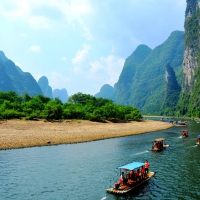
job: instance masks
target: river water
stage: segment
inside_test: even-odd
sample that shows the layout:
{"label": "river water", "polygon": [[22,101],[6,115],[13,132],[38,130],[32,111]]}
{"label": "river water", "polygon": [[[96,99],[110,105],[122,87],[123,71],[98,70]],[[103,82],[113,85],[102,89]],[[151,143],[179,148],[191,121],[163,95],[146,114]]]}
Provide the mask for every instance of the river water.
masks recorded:
{"label": "river water", "polygon": [[[60,200],[105,200],[160,199],[185,199],[189,200],[196,199],[200,199],[200,156],[200,147],[195,145],[197,139],[197,135],[200,134],[200,125],[194,121],[190,121],[188,127],[173,127],[169,129],[161,131],[139,135],[104,140],[84,143],[43,147],[39,147],[0,151],[0,199],[39,200],[37,199]],[[124,196],[115,195],[106,193],[106,189],[113,186],[118,179],[120,174],[117,167],[134,161],[145,162],[146,158],[150,163],[150,171],[156,171],[155,176],[137,190],[130,193]],[[170,147],[160,152],[147,151],[152,145],[152,139],[162,137],[166,138],[166,142]],[[189,138],[180,138],[180,131],[184,129],[189,130]]]}

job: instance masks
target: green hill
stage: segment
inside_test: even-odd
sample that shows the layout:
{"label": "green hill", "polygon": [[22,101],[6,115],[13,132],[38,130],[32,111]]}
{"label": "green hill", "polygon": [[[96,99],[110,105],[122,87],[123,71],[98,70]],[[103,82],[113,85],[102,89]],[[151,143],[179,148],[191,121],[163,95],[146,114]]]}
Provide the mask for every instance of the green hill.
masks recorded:
{"label": "green hill", "polygon": [[137,72],[138,68],[140,65],[152,51],[148,46],[144,45],[141,45],[137,47],[137,48],[126,60],[118,81],[115,85],[115,99],[116,103],[126,105],[130,105],[130,100],[132,93],[132,85]]}
{"label": "green hill", "polygon": [[9,91],[15,91],[17,94],[22,95],[26,93],[30,95],[31,96],[35,96],[39,94],[43,94],[42,91],[36,81],[31,74],[27,72],[23,72],[18,66],[16,66],[14,62],[5,57],[4,53],[1,50],[0,53],[0,80],[1,78],[0,87],[0,91],[6,92]]}
{"label": "green hill", "polygon": [[180,86],[181,85],[182,79],[182,66],[184,38],[184,32],[180,31],[174,31],[164,43],[158,46],[152,50],[145,45],[140,45],[126,60],[118,81],[115,85],[115,101],[117,104],[130,105],[134,106],[140,109],[143,114],[160,114],[163,107],[163,102],[166,97],[165,92],[165,80],[166,66],[168,63],[174,71],[176,80]]}
{"label": "green hill", "polygon": [[101,98],[100,97],[113,100],[114,90],[114,88],[108,84],[106,84],[102,86],[99,93],[95,94],[96,99],[97,98]]}

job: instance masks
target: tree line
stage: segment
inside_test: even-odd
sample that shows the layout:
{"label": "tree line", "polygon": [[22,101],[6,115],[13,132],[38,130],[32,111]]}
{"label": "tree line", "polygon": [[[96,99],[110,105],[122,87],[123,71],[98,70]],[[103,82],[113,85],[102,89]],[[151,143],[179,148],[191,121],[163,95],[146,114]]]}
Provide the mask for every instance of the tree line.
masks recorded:
{"label": "tree line", "polygon": [[123,120],[138,120],[142,118],[140,111],[136,108],[131,106],[126,106],[114,104],[112,100],[101,98],[95,98],[94,96],[87,94],[77,93],[71,96],[66,103],[62,103],[62,101],[58,98],[53,99],[46,97],[42,95],[32,96],[25,94],[21,96],[12,91],[6,92],[0,92],[0,119],[5,119],[24,118],[28,120],[41,119],[51,120],[70,119],[79,119],[95,121],[100,121],[102,122],[106,120],[114,121]]}

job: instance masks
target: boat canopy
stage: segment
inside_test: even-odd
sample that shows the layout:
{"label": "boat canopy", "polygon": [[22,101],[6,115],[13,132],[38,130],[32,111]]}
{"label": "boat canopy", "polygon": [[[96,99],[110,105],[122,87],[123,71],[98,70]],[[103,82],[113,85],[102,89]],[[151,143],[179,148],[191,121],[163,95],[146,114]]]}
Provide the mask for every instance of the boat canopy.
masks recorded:
{"label": "boat canopy", "polygon": [[198,135],[198,138],[200,138],[200,135]]}
{"label": "boat canopy", "polygon": [[140,167],[144,166],[145,163],[139,162],[132,162],[132,163],[119,167],[120,169],[133,170]]}
{"label": "boat canopy", "polygon": [[151,141],[160,142],[161,142],[165,140],[165,138],[158,138]]}

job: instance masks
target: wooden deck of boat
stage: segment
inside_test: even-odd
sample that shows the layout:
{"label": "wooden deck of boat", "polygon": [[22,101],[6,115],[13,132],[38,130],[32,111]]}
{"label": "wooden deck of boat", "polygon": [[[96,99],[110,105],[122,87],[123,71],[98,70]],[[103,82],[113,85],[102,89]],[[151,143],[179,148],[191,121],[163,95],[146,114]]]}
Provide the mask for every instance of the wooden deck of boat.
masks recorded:
{"label": "wooden deck of boat", "polygon": [[154,176],[155,172],[149,172],[148,175],[149,176],[137,184],[132,186],[125,185],[124,184],[123,189],[108,188],[107,191],[109,193],[119,194],[123,194],[127,193],[132,190],[133,190],[142,184],[147,181]]}

